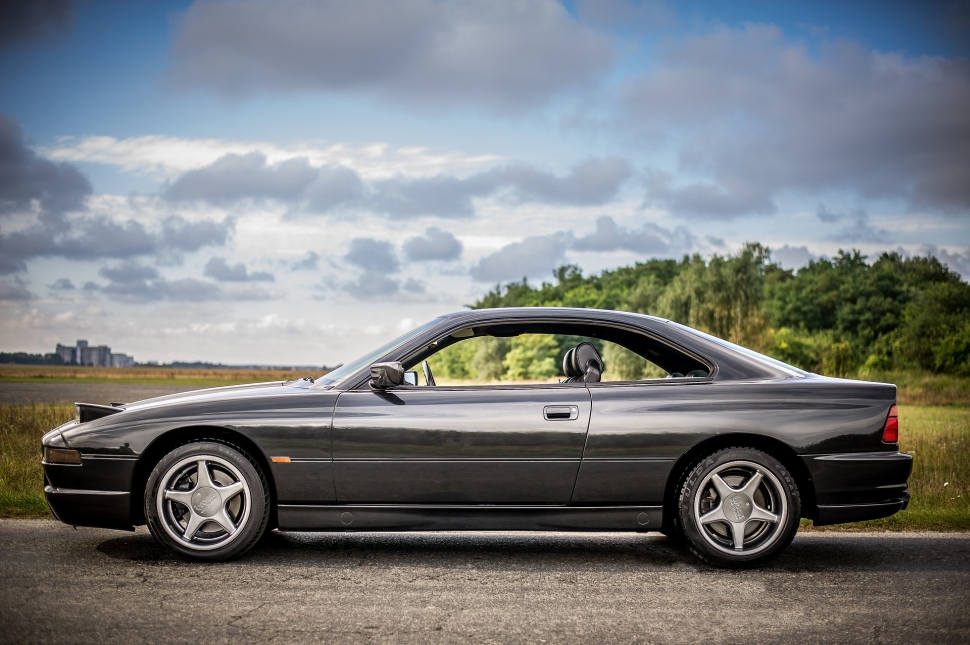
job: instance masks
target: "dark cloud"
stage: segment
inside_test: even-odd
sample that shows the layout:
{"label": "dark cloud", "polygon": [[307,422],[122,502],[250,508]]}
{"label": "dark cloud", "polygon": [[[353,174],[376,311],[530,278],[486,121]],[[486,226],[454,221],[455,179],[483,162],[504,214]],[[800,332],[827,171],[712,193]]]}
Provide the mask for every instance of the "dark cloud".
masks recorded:
{"label": "dark cloud", "polygon": [[645,223],[638,229],[630,229],[620,226],[609,216],[602,216],[596,219],[595,231],[585,236],[577,238],[571,243],[571,249],[579,251],[606,252],[620,250],[625,250],[643,254],[659,254],[668,255],[688,252],[696,245],[696,238],[682,226],[672,231],[651,223]]}
{"label": "dark cloud", "polygon": [[787,269],[798,269],[817,259],[817,256],[811,253],[806,246],[793,247],[786,244],[780,248],[771,250],[771,256],[772,260]]}
{"label": "dark cloud", "polygon": [[175,302],[206,302],[236,300],[261,300],[274,297],[269,293],[260,289],[247,288],[226,290],[213,283],[193,278],[169,280],[160,275],[155,268],[132,261],[127,261],[116,265],[100,269],[99,274],[109,281],[105,286],[91,281],[84,285],[84,290],[90,293],[102,293],[113,299],[128,302],[170,301]]}
{"label": "dark cloud", "polygon": [[659,203],[677,215],[707,219],[729,219],[739,216],[773,214],[777,209],[769,194],[762,187],[736,177],[724,178],[719,183],[705,182],[695,182],[675,186],[671,173],[653,172],[648,174],[646,181],[648,197],[646,203]]}
{"label": "dark cloud", "polygon": [[567,233],[560,232],[545,236],[530,237],[520,242],[512,243],[483,258],[472,267],[470,274],[476,282],[497,282],[546,275],[565,259],[565,253],[573,238]]}
{"label": "dark cloud", "polygon": [[57,35],[68,32],[76,22],[75,3],[71,0],[10,0],[0,3],[0,49],[6,49],[20,42],[41,41],[48,40]]}
{"label": "dark cloud", "polygon": [[422,282],[414,278],[408,278],[401,286],[402,291],[413,294],[422,294],[426,292],[426,285]]}
{"label": "dark cloud", "polygon": [[357,280],[344,286],[345,291],[359,298],[368,298],[380,296],[389,296],[398,292],[400,286],[398,281],[391,278],[384,274],[375,271],[365,270]]}
{"label": "dark cloud", "polygon": [[631,171],[628,161],[615,157],[600,158],[592,157],[577,163],[564,177],[558,177],[524,165],[518,165],[490,172],[485,175],[492,179],[494,190],[508,187],[514,200],[522,202],[536,202],[559,205],[600,205],[613,199],[621,186],[630,177]]}
{"label": "dark cloud", "polygon": [[33,294],[26,288],[23,285],[0,280],[0,301],[25,301],[33,298]]}
{"label": "dark cloud", "polygon": [[349,250],[345,258],[349,263],[364,270],[384,274],[393,273],[399,269],[399,261],[390,242],[368,238],[356,238],[351,241]]}
{"label": "dark cloud", "polygon": [[864,209],[855,209],[848,213],[833,212],[820,203],[817,209],[816,214],[821,221],[828,224],[837,223],[842,223],[843,227],[839,231],[828,236],[829,240],[846,243],[888,243],[891,239],[891,234],[886,230],[873,227],[869,222],[869,215]]}
{"label": "dark cloud", "polygon": [[697,244],[697,238],[684,227],[678,227],[672,230],[647,222],[640,227],[632,229],[617,225],[610,216],[600,216],[595,223],[595,231],[577,238],[572,231],[561,231],[549,235],[530,237],[522,241],[509,244],[499,250],[479,260],[470,271],[473,280],[480,282],[498,282],[545,275],[565,261],[566,251],[593,252],[606,252],[622,250],[643,254],[670,256],[690,252]]}
{"label": "dark cloud", "polygon": [[655,144],[669,136],[675,147],[680,173],[697,178],[686,184],[675,184],[669,175],[657,174],[648,177],[648,200],[681,215],[704,218],[721,218],[774,213],[780,193],[810,194],[828,190],[850,191],[864,198],[901,198],[913,208],[965,213],[970,209],[970,165],[965,161],[970,137],[970,60],[932,57],[915,58],[866,50],[848,41],[822,43],[816,56],[804,46],[788,44],[777,27],[751,24],[740,30],[723,29],[661,46],[659,61],[648,75],[628,80],[621,99],[624,137],[636,132]]}
{"label": "dark cloud", "polygon": [[407,0],[391,3],[375,0],[336,3],[294,0],[273,3],[206,0],[195,3],[175,21],[173,50],[175,62],[174,79],[184,87],[206,87],[230,96],[260,92],[316,90],[327,92],[357,92],[424,107],[472,104],[507,113],[537,105],[562,92],[594,85],[610,68],[614,57],[610,38],[576,21],[562,5],[552,0],[535,0],[523,3],[487,2],[438,3],[433,0]]}
{"label": "dark cloud", "polygon": [[824,223],[832,223],[840,221],[845,217],[844,214],[830,211],[824,204],[819,204],[816,210],[816,216]]}
{"label": "dark cloud", "polygon": [[230,266],[224,258],[220,257],[212,257],[205,266],[204,275],[221,282],[275,282],[275,277],[267,272],[255,272],[249,273],[246,266],[242,263],[238,263]]}
{"label": "dark cloud", "polygon": [[234,227],[235,221],[231,218],[222,221],[208,220],[209,219],[192,222],[177,216],[170,216],[162,221],[160,233],[160,248],[167,248],[177,252],[193,252],[208,246],[221,246],[225,244]]}
{"label": "dark cloud", "polygon": [[404,243],[403,249],[406,257],[412,261],[454,260],[460,258],[463,248],[461,242],[450,233],[434,227],[428,227],[423,236],[418,236],[411,238]]}
{"label": "dark cloud", "polygon": [[116,283],[123,283],[140,282],[148,280],[155,279],[159,277],[157,270],[149,266],[143,265],[129,261],[110,267],[104,267],[99,270],[99,274],[110,281]]}
{"label": "dark cloud", "polygon": [[399,177],[365,183],[354,170],[338,166],[312,167],[307,159],[300,158],[274,165],[267,164],[265,156],[258,153],[245,155],[227,155],[208,166],[182,174],[163,194],[171,201],[199,200],[215,204],[227,204],[246,199],[274,199],[302,207],[309,212],[325,213],[340,208],[369,211],[395,218],[434,216],[446,218],[470,217],[474,215],[474,199],[495,196],[513,203],[539,202],[548,204],[582,206],[603,204],[613,199],[632,173],[627,160],[615,157],[585,159],[574,166],[562,177],[524,164],[515,164],[482,172],[464,179],[443,175],[414,179]]}
{"label": "dark cloud", "polygon": [[495,184],[488,176],[477,175],[467,179],[460,179],[448,176],[413,179],[398,178],[376,182],[363,207],[394,218],[408,218],[428,215],[446,218],[470,217],[474,215],[473,198],[486,196],[495,190]]}
{"label": "dark cloud", "polygon": [[178,216],[171,216],[162,221],[155,231],[134,220],[119,222],[103,216],[85,216],[72,218],[43,218],[35,224],[23,230],[0,235],[0,274],[25,270],[27,261],[39,257],[60,257],[73,260],[124,259],[146,256],[177,258],[181,252],[193,252],[205,246],[219,246],[224,244],[233,230],[234,221],[230,219],[219,222],[208,220],[190,222]]}
{"label": "dark cloud", "polygon": [[572,167],[566,175],[558,176],[524,164],[515,164],[483,172],[465,179],[443,176],[418,179],[395,179],[375,183],[364,207],[394,217],[411,217],[425,215],[444,217],[468,217],[474,215],[473,199],[491,196],[498,196],[514,203],[534,202],[557,205],[589,206],[603,204],[613,199],[631,173],[628,162],[615,156],[603,159],[593,157],[582,161]]}
{"label": "dark cloud", "polygon": [[202,200],[212,203],[228,203],[247,198],[267,198],[290,200],[302,194],[317,177],[318,171],[310,166],[306,158],[291,159],[272,166],[267,165],[265,156],[257,151],[245,155],[227,154],[206,167],[186,172],[175,180],[163,194],[165,198],[174,201]]}
{"label": "dark cloud", "polygon": [[[84,199],[93,192],[90,183],[75,167],[67,163],[56,163],[39,156],[27,146],[23,131],[16,122],[0,113],[0,214],[31,210],[32,202],[37,201],[44,212],[60,214],[66,211],[79,210],[84,207]],[[3,3],[5,7],[16,3]]]}
{"label": "dark cloud", "polygon": [[72,281],[67,278],[59,278],[53,283],[49,286],[50,289],[55,290],[66,290],[64,291],[73,290],[76,288]]}
{"label": "dark cloud", "polygon": [[[400,282],[389,275],[397,272],[401,266],[393,246],[390,242],[368,238],[356,238],[351,241],[349,251],[344,257],[347,262],[363,270],[357,281],[343,284],[341,288],[355,297],[363,299],[397,294],[403,287]],[[424,285],[413,279],[409,279],[404,284],[404,289],[412,293],[423,292]]]}
{"label": "dark cloud", "polygon": [[292,271],[303,270],[315,271],[318,269],[318,265],[320,258],[318,254],[312,251],[308,251],[306,255],[299,260],[294,262],[290,267]]}
{"label": "dark cloud", "polygon": [[672,26],[676,21],[675,13],[665,0],[576,0],[575,5],[578,15],[583,22],[612,30],[640,32],[657,30],[658,28]]}
{"label": "dark cloud", "polygon": [[177,280],[170,281],[163,279],[149,281],[139,280],[124,282],[110,282],[107,286],[101,287],[89,283],[84,287],[89,290],[97,290],[115,299],[126,301],[158,301],[165,300],[179,302],[209,302],[223,299],[223,294],[217,285],[191,278],[184,278]]}
{"label": "dark cloud", "polygon": [[964,280],[970,279],[970,248],[962,252],[952,252],[934,245],[923,246],[920,252],[924,255],[931,255],[947,266],[951,270],[961,274]]}
{"label": "dark cloud", "polygon": [[316,180],[307,189],[305,195],[309,210],[317,212],[325,212],[344,205],[359,203],[364,193],[364,183],[357,173],[349,168],[338,166],[325,166],[318,169]]}

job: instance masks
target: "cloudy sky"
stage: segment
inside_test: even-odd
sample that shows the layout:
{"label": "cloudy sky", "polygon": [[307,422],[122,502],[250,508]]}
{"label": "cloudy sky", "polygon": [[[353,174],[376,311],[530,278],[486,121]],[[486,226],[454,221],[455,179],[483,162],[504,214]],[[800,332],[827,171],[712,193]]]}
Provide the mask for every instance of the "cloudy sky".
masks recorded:
{"label": "cloudy sky", "polygon": [[85,338],[145,360],[334,365],[436,315],[462,308],[499,282],[543,279],[567,261],[591,273],[648,258],[734,252],[744,241],[761,241],[788,268],[846,248],[934,255],[970,278],[970,6],[967,2],[697,2],[600,0],[477,2],[422,0],[128,2],[47,0],[3,5],[0,25],[0,351],[52,352],[55,343]]}

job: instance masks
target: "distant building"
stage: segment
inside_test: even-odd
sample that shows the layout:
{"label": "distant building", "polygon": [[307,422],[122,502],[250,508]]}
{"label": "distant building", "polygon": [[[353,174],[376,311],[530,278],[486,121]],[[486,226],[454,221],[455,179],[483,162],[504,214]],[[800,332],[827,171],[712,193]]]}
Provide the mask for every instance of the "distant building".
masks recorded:
{"label": "distant building", "polygon": [[126,354],[122,353],[111,353],[111,367],[123,368],[124,367],[134,367],[134,359]]}
{"label": "distant building", "polygon": [[122,353],[112,353],[110,347],[106,345],[90,346],[87,340],[78,340],[75,346],[67,346],[57,343],[55,351],[66,364],[100,367],[134,367],[134,358]]}

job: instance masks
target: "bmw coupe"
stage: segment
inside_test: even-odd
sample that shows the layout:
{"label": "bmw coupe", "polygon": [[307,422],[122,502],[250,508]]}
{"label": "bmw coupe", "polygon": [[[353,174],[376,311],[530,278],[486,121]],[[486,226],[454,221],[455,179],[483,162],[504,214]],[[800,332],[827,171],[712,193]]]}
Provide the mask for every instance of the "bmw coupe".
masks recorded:
{"label": "bmw coupe", "polygon": [[470,310],[442,316],[319,378],[216,388],[129,403],[77,404],[77,417],[42,437],[46,498],[55,516],[67,524],[132,530],[143,523],[166,549],[188,560],[217,561],[238,557],[269,531],[407,531],[500,530],[662,532],[685,543],[704,562],[740,568],[765,563],[789,546],[803,517],[822,525],[887,517],[906,507],[912,456],[899,452],[896,386],[818,376],[668,320],[624,312],[557,308]]}

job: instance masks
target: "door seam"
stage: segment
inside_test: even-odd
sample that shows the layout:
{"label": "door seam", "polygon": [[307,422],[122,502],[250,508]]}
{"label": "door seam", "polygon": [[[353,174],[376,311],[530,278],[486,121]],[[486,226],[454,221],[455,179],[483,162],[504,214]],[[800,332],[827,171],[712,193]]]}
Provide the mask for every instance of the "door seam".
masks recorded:
{"label": "door seam", "polygon": [[568,500],[567,501],[567,506],[571,504],[573,499],[585,456],[585,451],[587,447],[589,438],[593,412],[593,399],[589,387],[584,383],[584,388],[589,398],[589,417],[588,417],[586,434],[582,454],[581,452],[580,460],[573,486]]}

